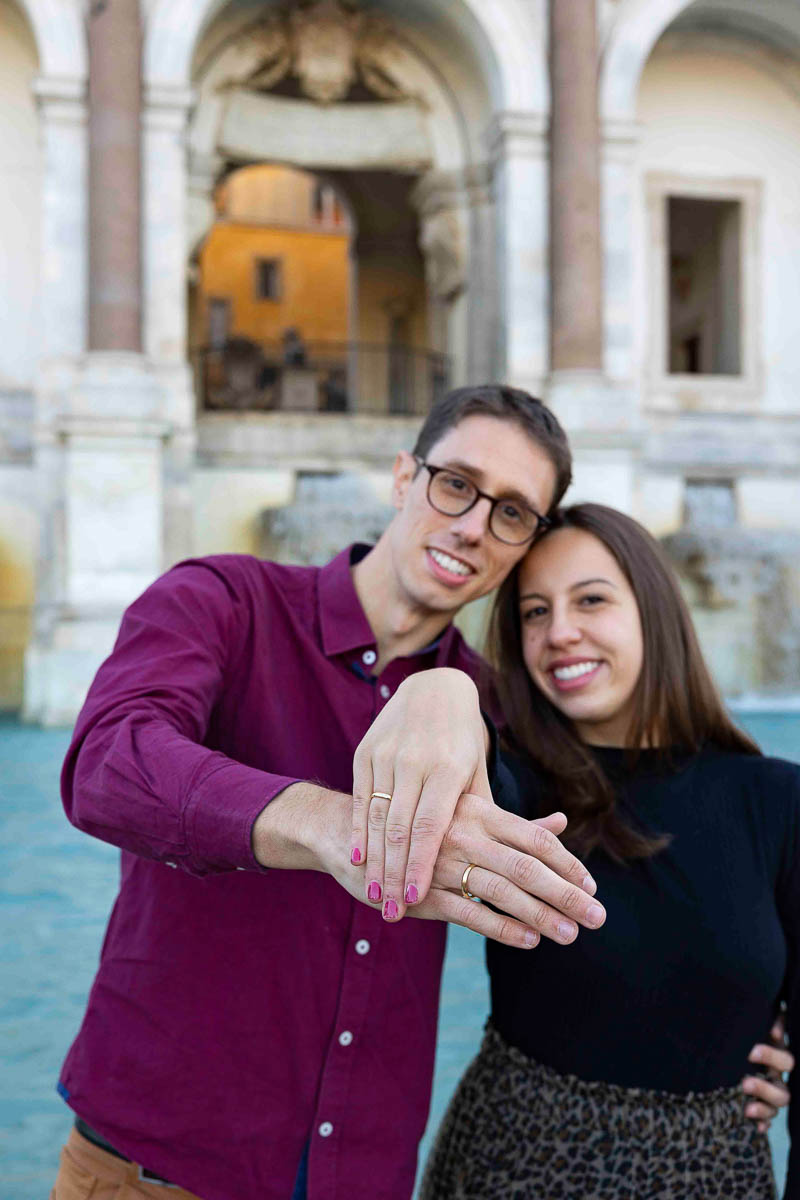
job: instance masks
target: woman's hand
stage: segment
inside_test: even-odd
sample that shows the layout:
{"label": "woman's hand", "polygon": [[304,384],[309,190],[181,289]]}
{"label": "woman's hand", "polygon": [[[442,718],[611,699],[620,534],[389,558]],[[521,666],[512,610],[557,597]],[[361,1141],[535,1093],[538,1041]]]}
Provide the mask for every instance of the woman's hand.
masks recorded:
{"label": "woman's hand", "polygon": [[353,769],[353,826],[350,855],[352,863],[364,866],[364,895],[373,904],[381,903],[390,920],[404,916],[406,905],[421,902],[428,893],[439,848],[451,822],[460,796],[467,792],[491,800],[486,764],[488,735],[481,715],[477,687],[464,672],[447,667],[417,673],[404,681],[371,726],[355,753]]}
{"label": "woman's hand", "polygon": [[745,1116],[758,1122],[759,1132],[766,1133],[770,1123],[780,1109],[786,1107],[790,1101],[790,1091],[783,1079],[783,1074],[793,1071],[795,1063],[794,1057],[786,1047],[785,1025],[782,1013],[776,1020],[770,1032],[770,1043],[755,1045],[749,1056],[749,1061],[768,1068],[765,1075],[747,1075],[742,1082],[743,1089],[750,1099],[745,1110]]}

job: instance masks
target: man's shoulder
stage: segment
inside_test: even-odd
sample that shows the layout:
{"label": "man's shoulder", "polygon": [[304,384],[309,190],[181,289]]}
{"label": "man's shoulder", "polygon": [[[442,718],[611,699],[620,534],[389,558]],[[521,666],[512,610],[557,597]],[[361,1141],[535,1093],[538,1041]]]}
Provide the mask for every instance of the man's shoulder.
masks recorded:
{"label": "man's shoulder", "polygon": [[319,570],[317,567],[284,564],[258,558],[252,555],[240,553],[223,553],[212,555],[188,558],[174,565],[164,578],[182,582],[191,574],[196,580],[207,576],[215,578],[224,585],[235,586],[242,584],[260,586],[307,586],[312,583]]}

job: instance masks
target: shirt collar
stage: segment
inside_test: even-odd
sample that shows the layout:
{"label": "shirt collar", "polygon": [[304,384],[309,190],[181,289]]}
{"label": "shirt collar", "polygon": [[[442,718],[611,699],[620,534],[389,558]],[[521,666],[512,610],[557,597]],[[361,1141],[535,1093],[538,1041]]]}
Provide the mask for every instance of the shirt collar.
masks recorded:
{"label": "shirt collar", "polygon": [[[368,554],[372,546],[361,543],[353,543],[320,569],[318,588],[319,618],[323,650],[328,657],[353,650],[376,646],[376,640],[360,602],[353,581],[351,568]],[[456,632],[452,623],[431,643],[416,653],[420,655],[439,652],[439,658],[450,650]]]}
{"label": "shirt collar", "polygon": [[351,567],[368,553],[372,546],[356,543],[341,552],[320,570],[318,588],[319,617],[323,651],[329,656],[364,647],[376,647],[375,637],[358,598],[352,578]]}

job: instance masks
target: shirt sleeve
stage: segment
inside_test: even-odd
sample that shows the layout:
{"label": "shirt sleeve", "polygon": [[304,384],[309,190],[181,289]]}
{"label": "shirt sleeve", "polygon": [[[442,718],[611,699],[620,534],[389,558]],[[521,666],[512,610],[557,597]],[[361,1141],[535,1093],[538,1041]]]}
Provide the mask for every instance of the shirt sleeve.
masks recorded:
{"label": "shirt sleeve", "polygon": [[197,876],[239,868],[261,870],[251,846],[252,823],[271,799],[297,779],[271,774],[236,761],[203,745],[211,714],[247,645],[251,619],[246,588],[234,570],[225,570],[219,559],[183,563],[155,582],[125,613],[114,650],[97,674],[80,714],[62,772],[62,797],[69,820],[81,830],[138,855],[176,865]]}
{"label": "shirt sleeve", "polygon": [[[778,891],[778,903],[787,943],[787,972],[784,991],[784,998],[787,1006],[786,1023],[790,1046],[796,1057],[800,1060],[800,767],[793,772],[793,785],[788,798],[787,823]],[[789,1164],[784,1200],[800,1200],[800,1072],[796,1069],[789,1081],[791,1096],[788,1122],[790,1142]]]}

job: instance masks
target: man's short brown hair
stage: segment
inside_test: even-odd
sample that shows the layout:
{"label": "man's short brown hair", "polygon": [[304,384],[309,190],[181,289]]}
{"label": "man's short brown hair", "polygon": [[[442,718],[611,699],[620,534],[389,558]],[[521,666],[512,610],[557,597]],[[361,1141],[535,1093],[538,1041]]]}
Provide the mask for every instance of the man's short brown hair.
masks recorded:
{"label": "man's short brown hair", "polygon": [[499,384],[487,384],[474,387],[464,387],[451,390],[434,404],[419,433],[413,452],[419,458],[426,459],[429,452],[444,435],[468,416],[481,415],[516,423],[525,434],[544,451],[552,463],[556,474],[555,488],[548,512],[557,507],[571,482],[572,474],[571,453],[566,435],[555,415],[538,399],[521,389]]}

